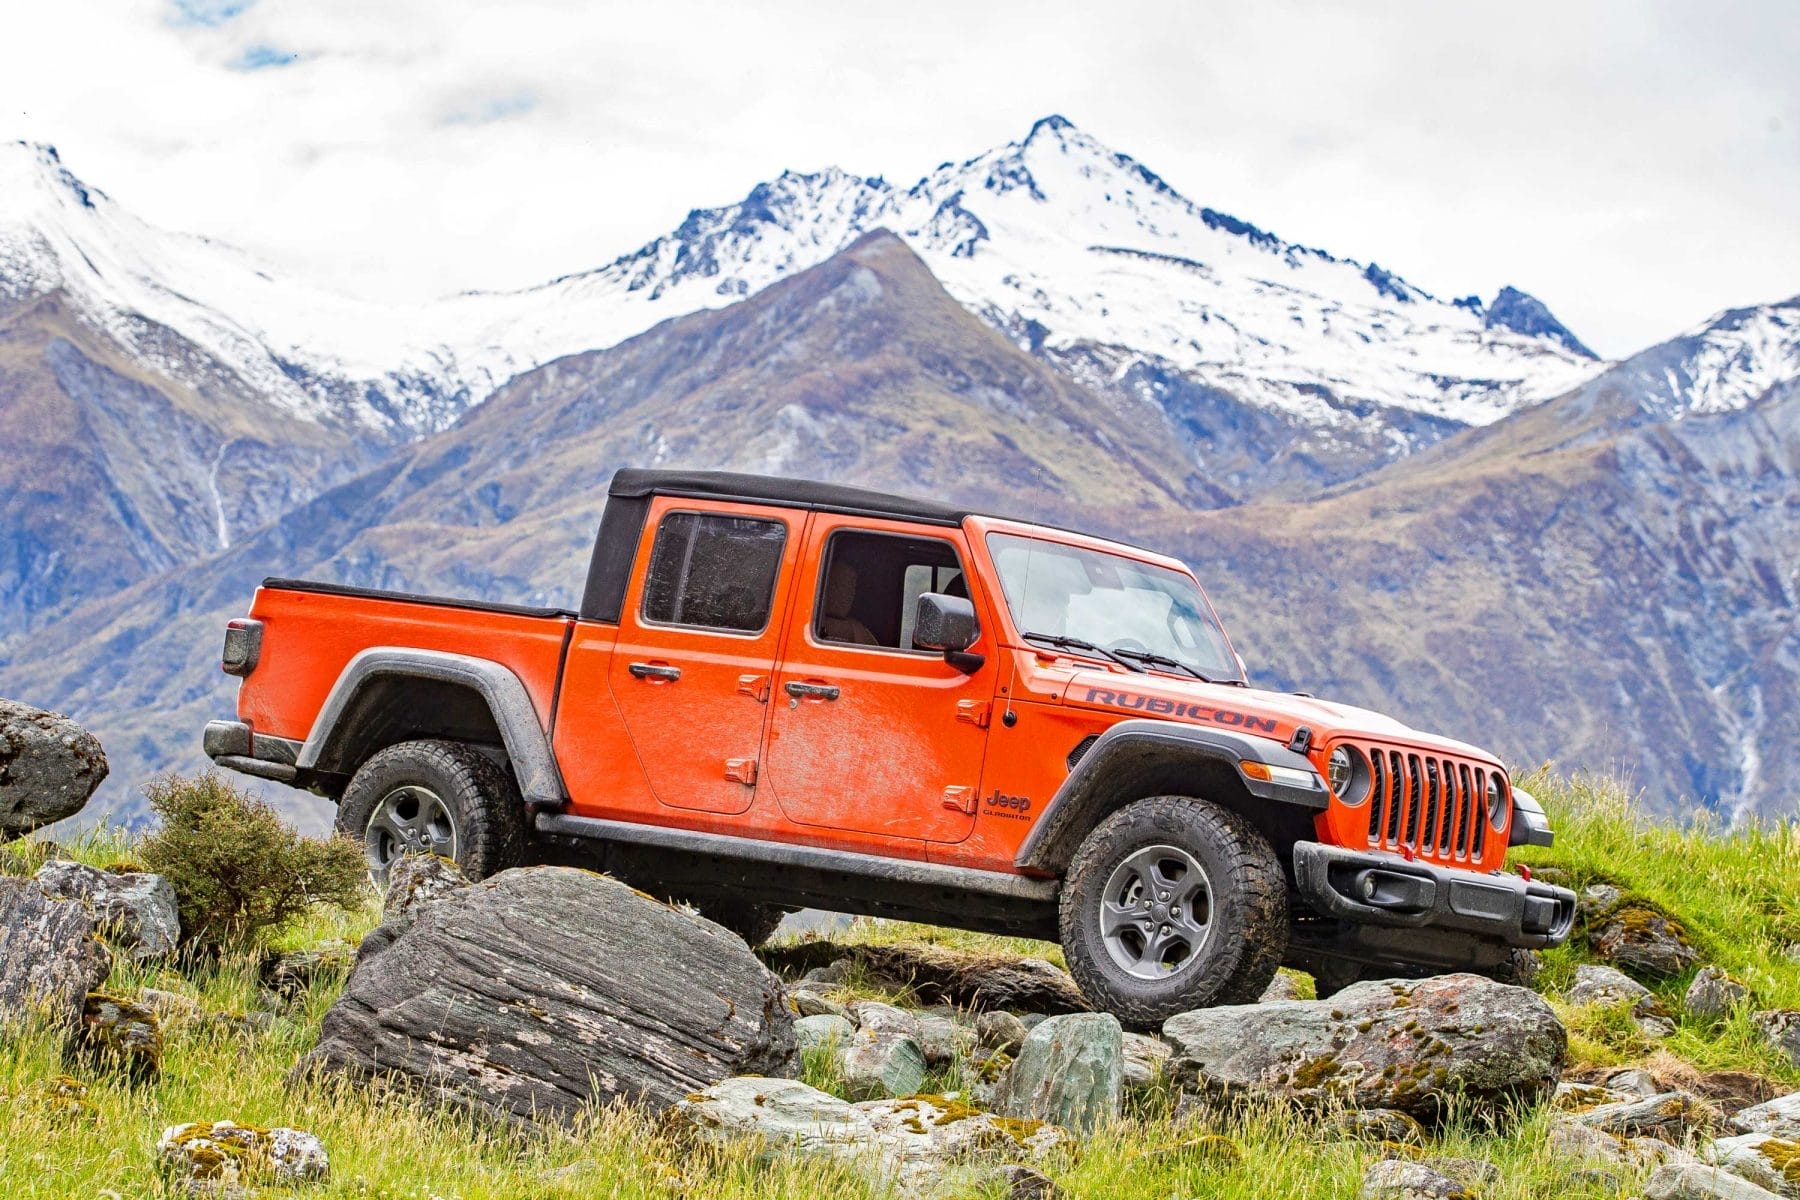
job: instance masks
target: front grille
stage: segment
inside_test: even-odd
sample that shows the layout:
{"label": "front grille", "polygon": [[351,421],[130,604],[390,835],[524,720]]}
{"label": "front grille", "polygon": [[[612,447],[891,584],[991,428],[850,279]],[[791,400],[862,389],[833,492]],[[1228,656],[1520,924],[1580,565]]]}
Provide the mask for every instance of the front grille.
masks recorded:
{"label": "front grille", "polygon": [[1481,860],[1484,853],[1488,826],[1484,802],[1489,772],[1486,767],[1441,756],[1375,745],[1358,745],[1370,763],[1368,842],[1373,847],[1396,851],[1409,850],[1421,856],[1451,861]]}

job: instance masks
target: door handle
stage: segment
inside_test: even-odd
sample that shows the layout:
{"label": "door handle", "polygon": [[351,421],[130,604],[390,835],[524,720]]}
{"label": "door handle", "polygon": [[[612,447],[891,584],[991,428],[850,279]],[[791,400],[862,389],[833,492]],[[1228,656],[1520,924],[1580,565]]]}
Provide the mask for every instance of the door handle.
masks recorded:
{"label": "door handle", "polygon": [[840,694],[840,689],[834,685],[808,683],[800,681],[789,681],[784,686],[784,690],[792,697],[796,699],[806,698],[824,700],[836,700]]}
{"label": "door handle", "polygon": [[678,680],[681,676],[681,669],[672,665],[633,662],[628,665],[628,672],[635,678],[670,682]]}

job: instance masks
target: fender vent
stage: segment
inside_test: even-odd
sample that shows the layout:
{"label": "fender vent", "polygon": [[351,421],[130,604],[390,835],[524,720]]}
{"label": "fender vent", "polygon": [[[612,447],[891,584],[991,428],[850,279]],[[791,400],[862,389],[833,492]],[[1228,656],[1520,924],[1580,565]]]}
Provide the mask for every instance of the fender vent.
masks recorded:
{"label": "fender vent", "polygon": [[1089,750],[1098,740],[1099,734],[1090,734],[1079,741],[1067,756],[1067,764],[1070,770],[1074,769]]}

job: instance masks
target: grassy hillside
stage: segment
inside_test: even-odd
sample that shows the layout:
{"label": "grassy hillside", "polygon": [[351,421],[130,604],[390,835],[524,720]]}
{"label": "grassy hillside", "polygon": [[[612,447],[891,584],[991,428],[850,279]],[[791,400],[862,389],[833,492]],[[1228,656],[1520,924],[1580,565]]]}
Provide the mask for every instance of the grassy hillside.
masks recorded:
{"label": "grassy hillside", "polygon": [[[166,1195],[152,1147],[166,1124],[226,1118],[262,1126],[297,1125],[321,1136],[332,1158],[332,1181],[297,1195],[460,1200],[619,1198],[873,1197],[885,1194],[849,1166],[760,1154],[754,1145],[721,1151],[695,1149],[647,1116],[619,1107],[593,1113],[579,1132],[523,1139],[392,1096],[328,1087],[290,1091],[285,1074],[316,1037],[319,1021],[343,983],[342,968],[327,972],[264,1032],[208,1016],[168,1024],[163,1073],[154,1083],[136,1086],[86,1072],[90,1108],[53,1099],[53,1080],[82,1065],[63,1063],[54,1038],[34,1032],[0,1044],[0,1194],[20,1198]],[[1528,856],[1538,869],[1561,871],[1576,886],[1606,881],[1677,917],[1709,961],[1750,985],[1760,1007],[1800,1007],[1800,822],[1728,833],[1681,832],[1641,823],[1618,788],[1596,780],[1529,780],[1555,817],[1560,845]],[[1154,1094],[1138,1102],[1129,1117],[1047,1171],[1068,1194],[1092,1200],[1202,1195],[1228,1197],[1352,1197],[1365,1166],[1388,1151],[1345,1137],[1317,1118],[1269,1109],[1231,1117],[1174,1116],[1171,1096]],[[1678,1082],[1723,1069],[1754,1073],[1786,1091],[1800,1087],[1800,1071],[1759,1044],[1742,1016],[1714,1029],[1686,1019],[1667,1043],[1649,1043],[1617,1012],[1568,1009],[1557,997],[1585,950],[1576,943],[1550,953],[1538,985],[1571,1023],[1575,1069],[1639,1061]],[[1607,1186],[1545,1149],[1549,1111],[1537,1110],[1502,1132],[1454,1121],[1424,1152],[1482,1158],[1499,1165],[1503,1179],[1486,1198],[1628,1196],[1639,1179]],[[156,987],[191,995],[208,1015],[262,1008],[254,956],[239,955],[193,971],[115,967],[112,991]],[[845,937],[885,941],[935,941],[1007,954],[1057,956],[1053,946],[886,923],[858,922]],[[294,949],[361,937],[379,916],[374,898],[352,914],[316,915],[282,933],[272,947]],[[72,849],[97,866],[128,860],[133,846],[123,835],[102,833]],[[1685,976],[1657,989],[1671,1010],[1678,1010]],[[829,1090],[834,1080],[813,1062],[808,1081]],[[940,1077],[927,1088],[952,1089],[958,1080]]]}

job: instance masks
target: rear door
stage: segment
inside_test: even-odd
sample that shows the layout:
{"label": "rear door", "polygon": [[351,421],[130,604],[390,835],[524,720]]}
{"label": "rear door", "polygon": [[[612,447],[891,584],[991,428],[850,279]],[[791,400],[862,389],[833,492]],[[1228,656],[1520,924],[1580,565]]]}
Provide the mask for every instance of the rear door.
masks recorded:
{"label": "rear door", "polygon": [[759,777],[759,757],[786,597],[801,547],[805,513],[665,497],[652,503],[608,672],[610,689],[657,802],[673,808],[730,814],[749,809]]}
{"label": "rear door", "polygon": [[[968,596],[968,551],[961,531],[817,513],[807,535],[805,563],[787,619],[788,632],[771,707],[764,776],[786,816],[798,823],[833,830],[941,842],[961,842],[973,827],[997,668],[992,661],[969,674],[946,662],[943,653],[913,648],[911,634],[917,596],[927,591]],[[983,596],[972,597],[985,630],[991,627]],[[992,654],[993,640],[986,632],[973,650]]]}

